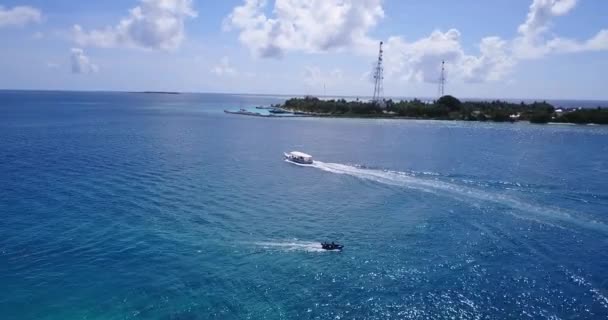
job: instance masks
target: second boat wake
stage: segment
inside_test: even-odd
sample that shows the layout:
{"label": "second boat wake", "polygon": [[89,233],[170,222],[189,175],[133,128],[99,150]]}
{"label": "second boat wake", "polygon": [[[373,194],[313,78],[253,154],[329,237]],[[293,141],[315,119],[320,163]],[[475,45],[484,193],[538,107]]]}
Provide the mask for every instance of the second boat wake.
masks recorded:
{"label": "second boat wake", "polygon": [[555,222],[564,222],[608,234],[608,226],[601,222],[586,217],[584,213],[570,211],[560,208],[531,203],[512,194],[506,194],[504,190],[488,191],[462,184],[444,181],[439,176],[429,177],[422,177],[405,172],[364,168],[343,164],[315,161],[312,165],[306,166],[333,173],[346,175],[383,184],[411,189],[443,196],[448,196],[457,200],[481,206],[486,202],[491,202],[497,204],[513,211],[526,212],[524,216],[515,214],[516,216],[548,224]]}

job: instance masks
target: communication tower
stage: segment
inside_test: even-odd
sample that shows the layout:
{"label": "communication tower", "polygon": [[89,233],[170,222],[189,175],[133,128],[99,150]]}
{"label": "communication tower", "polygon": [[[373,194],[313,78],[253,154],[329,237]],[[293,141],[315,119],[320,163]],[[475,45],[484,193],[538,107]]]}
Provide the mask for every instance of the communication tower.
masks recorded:
{"label": "communication tower", "polygon": [[439,79],[439,86],[438,91],[439,97],[443,97],[445,94],[445,85],[446,81],[445,72],[445,61],[442,61],[440,78]]}
{"label": "communication tower", "polygon": [[380,42],[379,49],[378,59],[375,68],[373,76],[375,84],[374,86],[373,103],[384,107],[383,86],[383,81],[384,77],[383,72],[384,71],[383,64],[383,42]]}

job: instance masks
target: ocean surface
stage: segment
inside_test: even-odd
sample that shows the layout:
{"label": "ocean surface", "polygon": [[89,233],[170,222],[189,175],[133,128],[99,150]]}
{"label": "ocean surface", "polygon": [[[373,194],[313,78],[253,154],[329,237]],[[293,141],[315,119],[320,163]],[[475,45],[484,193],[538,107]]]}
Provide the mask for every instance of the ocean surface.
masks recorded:
{"label": "ocean surface", "polygon": [[[533,319],[608,319],[608,126],[505,124],[431,121],[292,118],[262,118],[223,114],[223,110],[282,102],[283,97],[209,94],[174,95],[123,93],[18,92],[5,91],[0,94],[0,319]],[[308,167],[283,162],[283,151],[300,150],[314,155],[316,162]],[[335,241],[346,245],[342,253],[321,251],[319,241]]]}

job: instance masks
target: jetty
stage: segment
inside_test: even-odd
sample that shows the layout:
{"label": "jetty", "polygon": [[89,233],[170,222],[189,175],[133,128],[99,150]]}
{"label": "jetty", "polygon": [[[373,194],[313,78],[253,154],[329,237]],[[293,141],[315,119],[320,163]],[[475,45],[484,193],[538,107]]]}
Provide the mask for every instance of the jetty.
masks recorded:
{"label": "jetty", "polygon": [[224,110],[224,113],[229,114],[262,117],[272,117],[276,118],[295,117],[310,117],[315,115],[309,113],[296,111],[287,110],[282,108],[274,107],[256,107],[256,109],[268,110],[268,114],[263,114],[259,112],[256,112],[241,108],[239,111]]}

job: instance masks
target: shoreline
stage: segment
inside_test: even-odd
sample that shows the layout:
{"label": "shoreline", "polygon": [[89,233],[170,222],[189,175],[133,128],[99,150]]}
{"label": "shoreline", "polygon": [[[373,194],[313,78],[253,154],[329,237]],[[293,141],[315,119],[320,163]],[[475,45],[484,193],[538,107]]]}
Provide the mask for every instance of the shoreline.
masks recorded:
{"label": "shoreline", "polygon": [[238,115],[255,117],[272,118],[287,118],[308,117],[314,117],[310,115],[298,114],[288,115],[262,114],[254,112],[246,111],[236,111],[224,110],[224,113]]}
{"label": "shoreline", "polygon": [[[368,119],[391,120],[408,120],[431,121],[461,122],[472,123],[500,123],[511,124],[522,123],[536,125],[552,125],[575,126],[608,126],[604,124],[590,123],[553,122],[541,123],[534,123],[530,121],[519,120],[513,121],[495,121],[489,120],[485,121],[475,120],[450,119],[432,118],[421,118],[400,116],[382,115],[365,115],[359,116],[351,115],[317,114],[305,113],[297,111],[299,114],[284,115],[280,116],[271,114],[267,115],[251,112],[234,111],[224,110],[224,113],[228,114],[266,118],[323,118],[346,119]],[[284,109],[290,112],[295,112],[288,109]]]}
{"label": "shoreline", "polygon": [[550,122],[582,124],[608,124],[608,109],[556,108],[545,101],[528,103],[513,103],[505,101],[494,101],[462,102],[457,98],[446,94],[434,102],[426,102],[416,99],[410,101],[404,100],[400,101],[384,100],[377,102],[369,101],[323,100],[310,96],[303,98],[292,98],[275,107],[295,113],[307,113],[315,116],[357,118],[401,118],[425,120],[457,120],[487,122],[515,122],[526,121],[537,124],[545,124]]}

